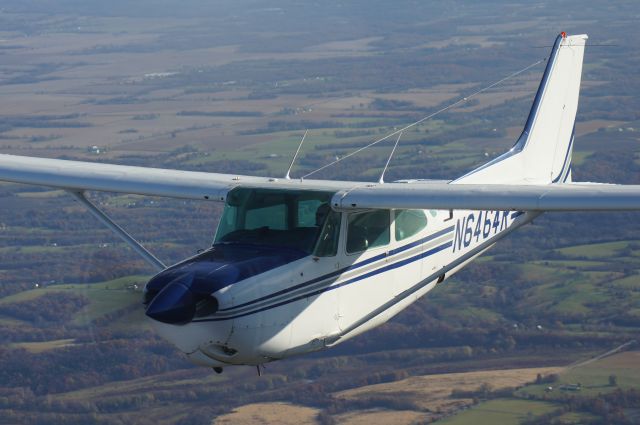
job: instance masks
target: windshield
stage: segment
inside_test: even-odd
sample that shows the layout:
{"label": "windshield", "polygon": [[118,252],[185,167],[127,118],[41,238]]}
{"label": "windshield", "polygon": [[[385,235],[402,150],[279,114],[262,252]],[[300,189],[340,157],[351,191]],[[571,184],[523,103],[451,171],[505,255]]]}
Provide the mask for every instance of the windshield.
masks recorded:
{"label": "windshield", "polygon": [[216,235],[215,242],[235,242],[293,248],[309,253],[313,252],[321,232],[328,218],[338,214],[331,210],[329,204],[332,193],[315,191],[302,191],[237,188],[229,192],[223,214]]}

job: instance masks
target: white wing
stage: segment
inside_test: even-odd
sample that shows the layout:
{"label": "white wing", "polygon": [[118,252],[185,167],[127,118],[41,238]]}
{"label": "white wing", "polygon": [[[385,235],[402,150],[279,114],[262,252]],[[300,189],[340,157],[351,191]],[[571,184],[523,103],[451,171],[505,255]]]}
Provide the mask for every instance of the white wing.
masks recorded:
{"label": "white wing", "polygon": [[129,166],[18,156],[0,154],[0,181],[46,186],[76,191],[88,190],[126,193],[176,198],[224,201],[228,191],[237,186],[269,188],[320,190],[336,191],[353,187],[363,183],[313,180],[293,180],[224,174]]}
{"label": "white wing", "polygon": [[640,210],[640,185],[614,185],[594,183],[579,183],[536,185],[462,184],[435,183],[429,184],[396,184],[373,185],[340,191],[333,196],[332,204],[335,209],[388,209],[392,208],[425,209],[503,210],[534,211],[592,211],[615,210]]}
{"label": "white wing", "polygon": [[293,180],[139,167],[6,155],[0,155],[0,180],[59,188],[76,191],[81,190],[105,191],[177,198],[224,201],[229,190],[238,187],[269,188],[283,190],[323,190],[336,192],[332,202],[334,209],[391,209],[395,208],[430,209],[570,211],[587,210],[640,210],[640,185],[629,186],[581,183],[537,185],[462,184],[450,184],[442,181],[374,184],[361,182],[314,180]]}

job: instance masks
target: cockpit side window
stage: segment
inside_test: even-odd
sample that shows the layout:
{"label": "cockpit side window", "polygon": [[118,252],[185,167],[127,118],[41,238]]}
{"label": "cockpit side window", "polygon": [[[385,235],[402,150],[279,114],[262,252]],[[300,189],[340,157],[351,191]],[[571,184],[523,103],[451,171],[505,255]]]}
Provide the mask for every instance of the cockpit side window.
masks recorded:
{"label": "cockpit side window", "polygon": [[370,212],[349,214],[348,219],[347,239],[346,250],[350,254],[364,251],[373,248],[387,245],[390,241],[390,212],[387,210],[378,210]]}
{"label": "cockpit side window", "polygon": [[427,218],[422,210],[397,210],[394,212],[395,218],[395,240],[400,241],[413,236],[422,230],[427,226]]}

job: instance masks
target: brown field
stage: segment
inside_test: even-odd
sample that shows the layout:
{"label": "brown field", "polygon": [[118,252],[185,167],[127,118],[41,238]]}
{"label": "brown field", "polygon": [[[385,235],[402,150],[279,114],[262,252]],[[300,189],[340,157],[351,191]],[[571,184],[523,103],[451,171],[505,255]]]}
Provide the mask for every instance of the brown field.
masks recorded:
{"label": "brown field", "polygon": [[344,425],[386,425],[390,424],[399,425],[411,425],[428,416],[423,413],[412,411],[397,411],[375,410],[369,410],[367,411],[359,411],[343,414],[336,417],[337,423]]}
{"label": "brown field", "polygon": [[372,94],[372,99],[377,98],[400,101],[408,101],[413,103],[418,107],[434,107],[448,100],[457,100],[461,95],[461,90],[463,90],[467,84],[461,84],[459,85],[449,85],[446,87],[436,87],[429,89],[413,89],[407,92],[401,93],[377,94]]}
{"label": "brown field", "polygon": [[[454,110],[454,112],[465,113],[484,109],[518,99],[525,98],[533,99],[539,82],[536,77],[529,75],[528,79],[522,80],[506,87],[495,88],[481,94],[474,98],[478,103],[471,106],[464,106],[464,104]],[[494,82],[485,82],[487,86]],[[484,87],[480,86],[476,90]],[[501,78],[497,75],[496,79]]]}
{"label": "brown field", "polygon": [[[455,373],[411,377],[403,380],[388,383],[365,386],[335,393],[334,397],[353,400],[360,398],[401,396],[403,400],[411,400],[421,410],[354,410],[334,416],[338,423],[350,425],[381,425],[388,424],[409,425],[421,420],[428,420],[433,416],[430,412],[441,415],[456,411],[472,403],[471,399],[451,398],[451,392],[455,390],[476,391],[482,384],[488,384],[492,390],[509,387],[518,387],[535,380],[538,373],[544,375],[563,372],[564,368],[558,367],[516,369]],[[245,425],[272,424],[317,424],[316,417],[320,410],[287,403],[256,403],[238,407],[231,413],[220,417],[213,422],[214,425],[232,424]]]}
{"label": "brown field", "polygon": [[314,52],[318,51],[323,52],[329,52],[333,51],[344,52],[368,51],[372,48],[369,45],[374,42],[383,39],[383,37],[368,37],[366,38],[343,41],[338,41],[319,44],[306,48],[306,51]]}
{"label": "brown field", "polygon": [[625,124],[621,121],[595,120],[589,120],[591,121],[576,122],[576,137],[583,136],[597,131],[602,128],[616,127]]}
{"label": "brown field", "polygon": [[338,397],[350,399],[375,395],[389,395],[400,394],[411,399],[422,408],[432,411],[447,411],[458,408],[470,402],[466,399],[454,399],[450,397],[452,390],[475,390],[484,384],[490,385],[492,389],[521,386],[528,382],[534,381],[538,373],[543,375],[562,372],[563,368],[559,367],[515,369],[457,373],[421,376],[417,376],[390,383],[372,385],[344,391],[334,394]]}
{"label": "brown field", "polygon": [[74,343],[74,339],[63,339],[59,340],[40,342],[26,342],[9,344],[11,348],[21,348],[26,350],[32,353],[40,353],[54,349],[67,347],[75,345]]}
{"label": "brown field", "polygon": [[[148,88],[147,82],[168,77],[164,73],[179,73],[186,65],[189,69],[208,68],[245,60],[306,60],[370,54],[368,45],[379,38],[374,37],[319,44],[297,52],[244,52],[231,44],[180,50],[158,48],[157,43],[167,27],[189,27],[197,24],[195,20],[184,19],[152,21],[129,18],[95,18],[87,21],[85,34],[58,32],[23,37],[17,34],[4,34],[3,42],[16,48],[3,56],[3,70],[0,81],[23,75],[43,64],[65,64],[62,68],[42,73],[42,79],[19,84],[0,84],[0,94],[3,99],[0,109],[0,115],[10,117],[80,114],[69,120],[91,125],[87,127],[49,127],[40,128],[20,127],[4,133],[0,145],[3,152],[33,154],[46,148],[45,156],[53,156],[52,149],[66,148],[68,154],[82,156],[87,147],[95,145],[111,149],[108,157],[118,156],[118,152],[162,152],[187,144],[211,150],[212,143],[219,148],[234,150],[242,146],[259,144],[265,140],[264,136],[234,136],[238,132],[262,127],[271,119],[284,119],[276,114],[284,108],[301,108],[317,102],[305,96],[282,96],[272,99],[246,99],[250,91],[237,89],[232,85],[225,91],[186,93],[181,89]],[[347,110],[360,103],[360,99],[344,102],[337,98],[337,103],[325,105],[307,119],[329,119],[331,114]],[[177,116],[179,111],[219,112],[224,111],[261,112],[265,117]],[[129,103],[110,103],[112,98],[134,96],[139,100]],[[147,51],[126,50],[131,46],[156,46]],[[155,114],[155,119],[134,120],[135,115]]]}
{"label": "brown field", "polygon": [[504,44],[502,42],[498,42],[491,40],[486,36],[456,36],[443,40],[435,41],[425,44],[424,47],[429,48],[435,48],[439,49],[456,45],[465,45],[469,44],[478,45],[481,47],[489,47],[497,45]]}
{"label": "brown field", "polygon": [[213,425],[233,425],[237,424],[248,425],[276,424],[285,425],[312,425],[317,423],[315,418],[318,413],[317,409],[294,405],[286,403],[256,403],[239,407],[229,414],[221,416],[213,421]]}
{"label": "brown field", "polygon": [[[273,150],[274,143],[296,138],[289,134],[239,134],[266,127],[269,121],[337,121],[335,115],[363,112],[372,116],[392,117],[405,111],[373,111],[368,108],[375,98],[411,102],[415,108],[431,109],[455,101],[477,89],[475,83],[449,84],[398,92],[380,93],[369,90],[334,95],[327,98],[311,98],[306,95],[285,94],[274,98],[254,99],[248,97],[251,91],[234,85],[194,93],[178,87],[149,86],[149,81],[158,81],[170,76],[161,73],[181,73],[183,69],[204,69],[240,61],[306,60],[370,55],[377,37],[357,38],[317,44],[298,51],[268,52],[247,52],[233,45],[218,45],[179,50],[162,48],[157,45],[168,27],[189,27],[197,24],[196,20],[184,19],[151,21],[131,18],[93,18],[86,23],[87,34],[57,32],[25,37],[7,34],[6,42],[18,47],[3,55],[3,79],[21,75],[44,63],[65,64],[63,68],[42,74],[42,80],[20,84],[0,84],[0,94],[4,100],[0,106],[0,115],[15,117],[47,115],[79,114],[68,120],[90,125],[85,127],[19,127],[3,133],[0,145],[1,152],[50,157],[62,154],[78,157],[96,157],[86,150],[95,145],[102,149],[101,158],[115,160],[122,155],[164,153],[187,144],[208,153],[232,152],[233,157],[244,158],[243,149],[253,148],[258,151]],[[532,97],[538,81],[530,73],[509,83],[476,97],[479,104],[455,107],[452,111],[462,114],[488,108],[514,99]],[[428,47],[442,47],[471,43],[487,48],[498,43],[487,36],[462,35],[430,43]],[[260,112],[262,116],[179,116],[180,111],[215,112]],[[581,134],[587,134],[608,123],[581,123]],[[510,139],[516,138],[520,130],[509,130]],[[285,108],[297,111],[292,115],[281,115]],[[135,101],[113,101],[131,96]],[[146,114],[153,119],[133,119]],[[150,47],[149,51],[134,48]]]}
{"label": "brown field", "polygon": [[[267,99],[249,99],[250,90],[231,85],[222,89],[193,93],[177,87],[149,86],[149,82],[158,81],[184,69],[204,69],[240,61],[306,60],[371,55],[372,46],[380,37],[357,38],[317,44],[298,51],[270,52],[247,52],[233,45],[219,45],[180,50],[163,48],[157,44],[168,27],[189,27],[197,24],[195,20],[185,19],[151,21],[129,18],[95,18],[87,21],[84,34],[59,32],[21,37],[7,33],[7,43],[18,47],[3,56],[4,75],[0,75],[0,81],[36,69],[42,63],[66,64],[61,68],[40,75],[44,79],[26,83],[0,85],[0,94],[4,100],[0,106],[0,114],[9,117],[74,114],[79,116],[68,120],[90,125],[85,127],[19,127],[4,133],[0,145],[2,152],[51,157],[62,153],[78,157],[92,156],[86,149],[94,145],[106,150],[100,157],[112,160],[122,155],[167,153],[178,146],[191,145],[205,152],[221,151],[230,152],[279,140],[280,135],[260,134],[242,135],[238,133],[265,127],[270,120],[285,120],[335,121],[334,115],[365,111],[391,117],[401,112],[368,110],[370,103],[377,98],[412,102],[416,108],[432,108],[458,99],[474,88],[474,83],[451,84],[392,93],[363,91],[319,99],[289,94]],[[489,107],[518,97],[532,96],[533,81],[516,82],[515,91],[510,88],[482,95],[479,105],[456,109],[461,112]],[[461,36],[434,43],[439,47],[455,44],[472,43],[487,47],[496,44],[487,37]],[[180,111],[195,111],[207,113],[228,111],[259,112],[263,116],[180,116]],[[279,114],[285,107],[298,112],[290,116]],[[153,119],[133,119],[148,114]],[[131,102],[125,99],[131,96],[136,100]],[[150,47],[149,51],[134,48]],[[123,97],[125,102],[113,101]]]}

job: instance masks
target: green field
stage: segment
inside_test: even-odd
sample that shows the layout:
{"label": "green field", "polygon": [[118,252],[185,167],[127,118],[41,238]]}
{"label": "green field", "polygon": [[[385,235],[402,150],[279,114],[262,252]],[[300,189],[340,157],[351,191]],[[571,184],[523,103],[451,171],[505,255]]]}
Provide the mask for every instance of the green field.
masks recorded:
{"label": "green field", "polygon": [[[578,424],[584,421],[597,420],[597,416],[581,411],[576,411],[564,413],[560,413],[564,401],[568,398],[577,396],[584,397],[597,397],[604,393],[609,393],[619,389],[635,389],[640,388],[640,351],[630,351],[617,354],[599,360],[568,368],[563,372],[559,374],[559,378],[556,382],[539,385],[531,384],[515,392],[512,398],[503,398],[485,401],[467,410],[453,416],[436,422],[436,423],[449,425],[466,424],[482,425],[487,424],[519,424],[528,419],[555,411],[559,412],[553,419],[557,424]],[[561,387],[580,384],[580,391],[569,391]],[[609,382],[611,376],[615,376],[616,384],[611,386]],[[531,400],[532,396],[539,400]]]}
{"label": "green field", "polygon": [[615,242],[600,243],[576,246],[558,249],[561,254],[572,257],[576,257],[590,259],[596,259],[606,257],[611,257],[616,256],[619,252],[628,247],[630,242],[626,241],[619,241]]}
{"label": "green field", "polygon": [[504,425],[518,425],[522,421],[536,416],[554,411],[559,405],[547,402],[507,399],[497,399],[482,403],[452,417],[435,422],[438,424],[447,425],[493,425],[497,424]]}
{"label": "green field", "polygon": [[[148,278],[147,276],[128,276],[105,282],[92,284],[68,284],[54,285],[22,292],[0,299],[0,305],[35,300],[40,297],[44,297],[51,293],[71,293],[87,297],[90,303],[76,313],[71,324],[78,326],[87,326],[94,320],[134,304],[140,304],[140,312],[133,314],[137,323],[142,323],[142,289]],[[9,325],[12,320],[3,318],[2,322]],[[120,323],[127,318],[120,317],[115,320]],[[137,285],[137,289],[133,289],[132,285]],[[55,344],[50,348],[57,348]]]}
{"label": "green field", "polygon": [[[517,393],[521,395],[531,394],[540,397],[544,397],[551,400],[559,400],[572,395],[589,396],[593,397],[603,393],[608,393],[620,389],[640,388],[640,351],[631,351],[618,354],[584,365],[569,369],[560,375],[558,381],[550,384],[528,386]],[[579,383],[581,387],[579,392],[567,391],[560,388],[564,385],[574,385]],[[615,376],[616,385],[610,385],[609,380],[610,376]],[[551,386],[553,390],[549,392],[547,388]]]}

